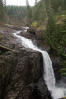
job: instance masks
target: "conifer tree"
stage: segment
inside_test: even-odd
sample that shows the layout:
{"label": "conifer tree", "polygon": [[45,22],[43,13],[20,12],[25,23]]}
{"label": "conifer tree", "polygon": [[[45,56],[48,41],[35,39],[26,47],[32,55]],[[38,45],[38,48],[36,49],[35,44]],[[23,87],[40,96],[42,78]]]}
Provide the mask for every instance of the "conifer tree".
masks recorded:
{"label": "conifer tree", "polygon": [[32,16],[32,10],[29,4],[29,2],[30,1],[26,0],[27,10],[27,24],[31,25],[29,24],[31,24]]}
{"label": "conifer tree", "polygon": [[0,0],[0,21],[1,23],[4,19],[4,9],[2,0]]}

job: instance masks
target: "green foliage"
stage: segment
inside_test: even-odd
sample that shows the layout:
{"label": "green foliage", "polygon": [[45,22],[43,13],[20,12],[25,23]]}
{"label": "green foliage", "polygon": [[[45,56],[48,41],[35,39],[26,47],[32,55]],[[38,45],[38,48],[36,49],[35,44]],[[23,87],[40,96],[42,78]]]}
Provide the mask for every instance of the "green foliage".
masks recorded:
{"label": "green foliage", "polygon": [[30,25],[32,22],[32,10],[30,6],[27,6],[27,23]]}
{"label": "green foliage", "polygon": [[37,28],[39,25],[40,24],[36,21],[32,23],[31,26]]}
{"label": "green foliage", "polygon": [[[62,62],[60,63],[61,67],[61,71],[60,69],[61,73],[61,75],[65,76],[66,74],[64,70],[65,69],[66,71],[65,67],[66,69],[65,65],[66,67],[66,61],[65,63],[66,57],[66,20],[64,20],[64,23],[60,25],[56,25],[55,23],[56,23],[52,17],[49,17],[48,22],[47,31],[47,35],[46,36],[48,45],[52,48],[53,48],[56,53],[56,55],[58,55],[60,57]],[[51,16],[52,16],[52,15],[51,14]]]}
{"label": "green foliage", "polygon": [[61,73],[61,75],[66,77],[66,73]]}
{"label": "green foliage", "polygon": [[58,46],[58,33],[56,27],[56,25],[53,13],[51,12],[53,11],[50,11],[48,17],[48,23],[46,33],[46,38],[47,42],[51,48],[54,48],[52,49],[56,50]]}
{"label": "green foliage", "polygon": [[40,0],[40,2],[39,2],[33,7],[32,8],[32,21],[39,21],[40,23],[44,23],[42,22],[46,20],[44,19],[46,19],[48,14],[49,14],[49,10],[52,8],[55,14],[57,14],[64,13],[62,12],[66,10],[66,7],[65,3],[66,5],[66,0]]}
{"label": "green foliage", "polygon": [[[64,24],[61,25],[58,25],[55,27],[54,22],[53,22],[53,24],[51,24],[51,21],[50,24],[48,24],[49,25],[49,28],[47,28],[48,29],[48,32],[47,32],[47,38],[49,38],[49,40],[47,39],[48,43],[56,51],[56,53],[58,56],[60,56],[62,63],[60,64],[61,65],[61,70],[60,71],[61,71],[61,75],[66,76],[66,73],[65,73],[66,71],[64,70],[66,68],[65,66],[66,66],[66,63],[65,60],[66,60],[66,47],[65,46],[66,46],[66,22],[64,22]],[[53,26],[52,25],[53,25]],[[48,36],[49,35],[49,36]]]}
{"label": "green foliage", "polygon": [[64,4],[64,0],[51,0],[51,4],[53,9],[55,10],[53,11],[58,11],[63,9]]}
{"label": "green foliage", "polygon": [[4,21],[5,19],[4,14],[5,16],[5,10],[4,12],[5,8],[3,6],[2,0],[0,0],[0,23]]}
{"label": "green foliage", "polygon": [[32,19],[33,21],[37,21],[41,23],[42,22],[44,21],[46,17],[46,13],[45,2],[46,1],[42,0],[38,3],[37,2],[37,6],[36,4],[32,9]]}
{"label": "green foliage", "polygon": [[[58,14],[62,20],[62,24],[56,24],[58,20],[55,19],[58,17],[55,18],[56,15],[54,14],[56,14],[58,10],[54,8],[55,6],[55,5],[54,3],[54,7],[52,7],[52,2],[52,0],[51,1],[50,3],[51,3],[51,4],[49,4],[47,5],[51,5],[49,7],[49,11],[46,7],[48,17],[48,21],[46,33],[46,39],[49,46],[53,49],[57,56],[58,55],[59,56],[62,62],[60,64],[61,68],[60,71],[62,76],[66,76],[66,72],[65,74],[66,70],[65,72],[66,68],[65,70],[66,66],[65,68],[66,65],[66,61],[65,63],[66,57],[66,19],[65,15],[66,17],[65,13],[63,16],[61,12],[61,14]],[[61,0],[55,2],[55,0],[53,0],[54,2],[60,4],[56,6],[59,6],[57,7],[58,9],[60,5],[62,7],[63,7],[62,4]]]}

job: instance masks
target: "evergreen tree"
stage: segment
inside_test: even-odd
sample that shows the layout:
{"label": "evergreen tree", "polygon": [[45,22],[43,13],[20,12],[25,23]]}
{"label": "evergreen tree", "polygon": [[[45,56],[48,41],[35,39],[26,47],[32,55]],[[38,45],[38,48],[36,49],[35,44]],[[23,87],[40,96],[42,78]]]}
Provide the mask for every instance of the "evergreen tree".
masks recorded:
{"label": "evergreen tree", "polygon": [[0,22],[4,21],[4,12],[5,14],[3,4],[2,0],[0,0]]}
{"label": "evergreen tree", "polygon": [[30,6],[29,7],[29,2],[30,1],[26,0],[27,10],[27,24],[29,24],[30,25],[32,21],[32,10]]}

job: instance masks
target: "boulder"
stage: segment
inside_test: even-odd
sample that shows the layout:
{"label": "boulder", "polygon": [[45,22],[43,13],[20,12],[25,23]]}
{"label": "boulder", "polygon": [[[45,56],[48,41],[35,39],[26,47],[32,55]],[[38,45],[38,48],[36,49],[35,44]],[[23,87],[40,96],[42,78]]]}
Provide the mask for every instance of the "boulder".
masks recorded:
{"label": "boulder", "polygon": [[1,99],[37,99],[35,98],[42,99],[51,99],[51,96],[49,91],[48,90],[44,80],[43,79],[43,61],[41,53],[34,51],[33,51],[29,49],[20,49],[17,53],[13,52],[7,52],[0,56],[0,78],[1,82],[0,89],[0,95]]}
{"label": "boulder", "polygon": [[34,28],[30,28],[26,31],[29,33],[35,35],[36,34],[36,30]]}

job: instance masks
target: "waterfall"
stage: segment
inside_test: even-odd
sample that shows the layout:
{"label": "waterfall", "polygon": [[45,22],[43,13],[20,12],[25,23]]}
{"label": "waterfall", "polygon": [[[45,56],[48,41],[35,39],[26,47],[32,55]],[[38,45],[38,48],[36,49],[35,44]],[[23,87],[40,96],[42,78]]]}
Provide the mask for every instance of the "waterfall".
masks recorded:
{"label": "waterfall", "polygon": [[17,35],[21,32],[20,31],[16,33],[13,33],[15,37],[17,37],[19,41],[20,39],[21,44],[26,48],[29,48],[33,50],[38,51],[41,53],[42,53],[43,59],[43,64],[44,72],[43,77],[47,86],[49,91],[50,91],[53,98],[54,99],[58,99],[64,97],[64,93],[63,88],[59,88],[55,85],[56,83],[54,73],[52,66],[52,62],[47,52],[40,49],[36,46],[35,46],[31,40],[26,38],[19,35]]}

